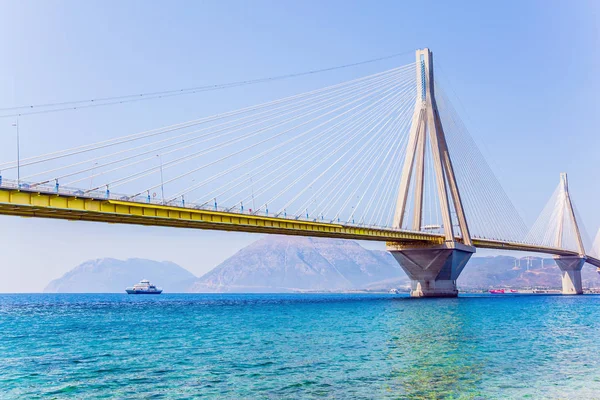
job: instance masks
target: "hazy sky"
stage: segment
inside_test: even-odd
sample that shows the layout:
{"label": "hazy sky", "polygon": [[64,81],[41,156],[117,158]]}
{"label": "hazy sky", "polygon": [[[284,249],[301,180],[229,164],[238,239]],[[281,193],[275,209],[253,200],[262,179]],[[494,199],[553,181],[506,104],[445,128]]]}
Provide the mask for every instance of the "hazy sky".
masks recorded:
{"label": "hazy sky", "polygon": [[[591,235],[600,227],[598,161],[600,115],[597,98],[600,68],[598,2],[590,1],[418,2],[382,1],[229,1],[126,2],[122,1],[0,1],[0,108],[165,90],[273,76],[351,63],[424,47],[433,49],[439,73],[460,99],[459,111],[508,194],[528,223],[533,221],[557,185],[560,172],[567,171],[572,195]],[[0,217],[0,292],[41,291],[47,282],[87,259],[102,257],[139,257],[175,261],[199,276],[257,237],[252,235],[216,232]],[[159,127],[253,104],[337,82],[343,77],[379,71],[413,61],[411,56],[389,60],[352,71],[336,71],[304,79],[99,108],[21,117],[21,151],[24,157]],[[0,162],[15,159],[14,118],[0,118]]]}

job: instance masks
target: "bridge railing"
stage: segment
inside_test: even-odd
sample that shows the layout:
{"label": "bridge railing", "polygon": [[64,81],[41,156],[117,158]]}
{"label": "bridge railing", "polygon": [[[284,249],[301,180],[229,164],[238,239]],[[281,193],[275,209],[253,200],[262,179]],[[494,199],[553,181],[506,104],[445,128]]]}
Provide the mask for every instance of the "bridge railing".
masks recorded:
{"label": "bridge railing", "polygon": [[[1,178],[0,183],[0,189],[16,190],[81,198],[85,198],[102,201],[109,200],[125,201],[142,204],[149,204],[181,208],[248,215],[312,222],[340,225],[351,227],[389,231],[397,231],[411,233],[428,234],[432,236],[441,236],[441,233],[418,231],[394,228],[387,226],[370,225],[343,221],[333,221],[328,218],[318,218],[285,214],[277,215],[263,210],[259,212],[239,206],[227,207],[219,206],[212,203],[206,203],[200,204],[184,202],[183,200],[167,202],[163,202],[161,198],[140,195],[135,197],[120,193],[116,193],[109,190],[99,191],[100,190],[91,191],[73,187],[69,187],[52,184],[40,184]],[[480,237],[474,234],[472,239],[480,239],[486,241],[502,242],[535,246],[539,246],[541,244],[524,241],[506,241],[500,238]]]}
{"label": "bridge railing", "polygon": [[[30,182],[19,181],[3,178],[0,181],[0,188],[5,189],[32,192],[98,200],[111,200],[124,201],[143,204],[149,204],[182,208],[248,215],[252,215],[292,220],[296,220],[340,225],[361,228],[418,233],[422,234],[425,232],[415,231],[371,224],[353,223],[341,220],[337,221],[322,217],[320,218],[303,215],[289,215],[285,213],[277,215],[275,213],[264,210],[257,211],[250,208],[243,208],[239,205],[230,207],[225,207],[209,203],[200,204],[187,202],[183,200],[164,202],[159,198],[147,195],[130,196],[126,194],[113,192],[109,190],[97,190],[91,191],[74,187],[70,187],[47,183],[41,184]],[[439,236],[435,233],[429,233],[434,236]]]}

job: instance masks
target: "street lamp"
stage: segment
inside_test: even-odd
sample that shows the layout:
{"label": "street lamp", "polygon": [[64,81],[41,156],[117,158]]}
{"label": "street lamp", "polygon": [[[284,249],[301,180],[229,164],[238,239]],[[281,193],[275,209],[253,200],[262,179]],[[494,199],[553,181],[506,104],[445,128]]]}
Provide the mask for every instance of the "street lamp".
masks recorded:
{"label": "street lamp", "polygon": [[253,185],[253,179],[251,175],[249,174],[247,174],[249,178],[251,186],[251,190],[252,208],[254,210],[256,210],[254,194]]}
{"label": "street lamp", "polygon": [[15,127],[16,127],[16,135],[17,155],[17,184],[20,189],[20,143],[19,130],[19,126],[18,115],[16,121],[16,122],[11,125]]}
{"label": "street lamp", "polygon": [[98,162],[95,162],[92,168],[92,173],[90,177],[90,191],[92,188],[93,184],[93,180],[96,166],[98,165]]}
{"label": "street lamp", "polygon": [[160,163],[160,170],[161,186],[162,204],[166,203],[165,202],[164,189],[163,170],[162,158],[160,154],[157,154],[158,159],[159,157]]}

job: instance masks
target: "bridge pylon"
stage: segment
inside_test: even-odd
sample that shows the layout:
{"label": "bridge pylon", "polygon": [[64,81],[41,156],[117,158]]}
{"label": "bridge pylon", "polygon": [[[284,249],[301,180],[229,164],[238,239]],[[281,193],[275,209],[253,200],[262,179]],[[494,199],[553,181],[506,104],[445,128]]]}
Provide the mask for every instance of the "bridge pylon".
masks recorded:
{"label": "bridge pylon", "polygon": [[560,269],[562,276],[562,294],[573,295],[583,294],[583,290],[581,274],[582,267],[586,261],[586,255],[580,231],[569,192],[567,174],[561,172],[560,179],[560,191],[557,211],[558,213],[557,217],[558,225],[556,232],[555,243],[555,247],[559,248],[563,248],[563,243],[565,220],[568,220],[576,240],[578,256],[554,256],[555,261]]}
{"label": "bridge pylon", "polygon": [[[598,229],[596,236],[592,244],[592,247],[589,255],[594,258],[599,259],[600,259],[600,229]],[[597,266],[597,271],[600,275],[600,266]]]}
{"label": "bridge pylon", "polygon": [[[456,179],[435,97],[432,52],[426,48],[416,51],[416,69],[417,93],[406,155],[403,167],[394,219],[394,227],[401,229],[406,219],[411,215],[410,228],[415,231],[422,231],[424,179],[426,144],[430,146],[432,166],[435,174],[435,184],[441,213],[444,241],[434,245],[423,243],[423,246],[398,242],[388,242],[387,247],[412,281],[411,297],[456,297],[458,293],[456,285],[456,280],[475,250],[471,239],[458,185]],[[451,217],[454,210],[460,235],[456,231]],[[409,190],[413,188],[412,210],[409,210]]]}

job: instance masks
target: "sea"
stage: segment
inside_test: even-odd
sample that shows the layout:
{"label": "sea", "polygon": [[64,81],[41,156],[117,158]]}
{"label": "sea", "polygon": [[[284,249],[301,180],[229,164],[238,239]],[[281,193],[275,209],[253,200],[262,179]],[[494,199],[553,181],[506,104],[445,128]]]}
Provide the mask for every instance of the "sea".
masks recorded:
{"label": "sea", "polygon": [[372,294],[163,294],[158,296],[115,294],[0,294],[0,399],[309,399],[316,398],[343,399],[600,399],[600,296],[492,295],[463,295],[455,299],[411,299],[404,295]]}

